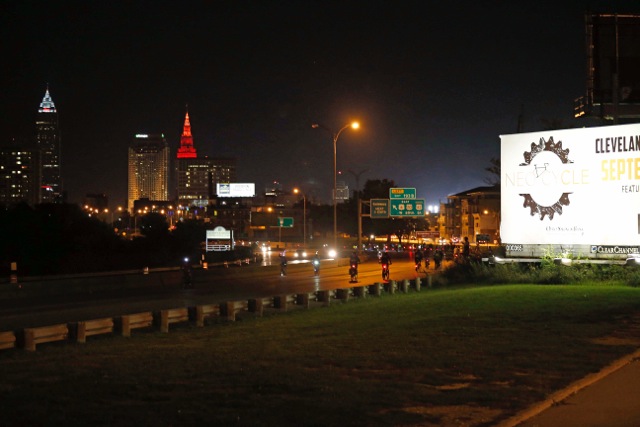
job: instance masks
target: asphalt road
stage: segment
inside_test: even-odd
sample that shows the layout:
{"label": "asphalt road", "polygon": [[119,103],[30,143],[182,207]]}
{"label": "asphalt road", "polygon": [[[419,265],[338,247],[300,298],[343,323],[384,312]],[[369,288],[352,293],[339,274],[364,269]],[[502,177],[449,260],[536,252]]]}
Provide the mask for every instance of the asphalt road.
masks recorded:
{"label": "asphalt road", "polygon": [[[280,276],[278,267],[265,264],[261,266],[230,267],[224,274],[217,274],[214,269],[194,271],[195,289],[180,289],[180,283],[149,289],[132,289],[95,293],[76,293],[68,295],[21,298],[13,300],[0,300],[0,331],[5,331],[107,317],[113,317],[125,314],[224,302],[285,294],[306,293],[325,290],[354,287],[349,281],[348,265],[335,266],[335,262],[324,261],[321,266],[320,275],[315,277],[311,264],[307,262],[290,262],[286,276]],[[359,265],[359,286],[382,282],[380,265],[375,261],[366,261]],[[394,259],[391,268],[391,280],[416,279],[413,261],[404,257]],[[421,273],[421,277],[425,277],[427,273]]]}

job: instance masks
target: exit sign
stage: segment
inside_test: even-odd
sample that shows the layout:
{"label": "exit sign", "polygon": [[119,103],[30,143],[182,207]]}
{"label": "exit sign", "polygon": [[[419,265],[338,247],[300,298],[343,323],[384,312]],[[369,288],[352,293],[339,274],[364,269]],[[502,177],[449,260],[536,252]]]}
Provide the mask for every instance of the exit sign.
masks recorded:
{"label": "exit sign", "polygon": [[416,188],[389,188],[389,199],[416,199]]}
{"label": "exit sign", "polygon": [[292,228],[293,226],[293,217],[279,217],[278,220],[278,226],[284,228]]}
{"label": "exit sign", "polygon": [[424,210],[424,206],[425,202],[424,199],[390,199],[390,217],[424,217],[425,213]]}

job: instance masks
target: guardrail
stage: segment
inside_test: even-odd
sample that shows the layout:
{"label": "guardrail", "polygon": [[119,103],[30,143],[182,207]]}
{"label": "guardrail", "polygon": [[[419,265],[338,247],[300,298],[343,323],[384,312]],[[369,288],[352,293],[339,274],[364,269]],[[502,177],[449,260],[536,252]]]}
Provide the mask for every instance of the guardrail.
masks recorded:
{"label": "guardrail", "polygon": [[241,315],[262,316],[270,309],[275,313],[296,309],[308,309],[315,306],[329,306],[333,300],[346,303],[352,298],[364,298],[370,295],[379,297],[383,294],[406,293],[412,290],[420,292],[421,288],[421,278],[411,280],[393,281],[329,290],[323,290],[311,293],[289,294],[243,300],[229,301],[218,304],[199,305],[191,307],[179,307],[152,312],[125,314],[111,318],[87,320],[34,328],[26,328],[16,331],[0,331],[0,350],[4,350],[21,348],[28,351],[35,351],[37,345],[55,342],[72,342],[85,343],[90,336],[112,334],[119,334],[125,337],[131,337],[131,331],[135,329],[157,331],[168,334],[170,324],[194,324],[199,327],[204,327],[210,320],[227,321],[234,321]]}

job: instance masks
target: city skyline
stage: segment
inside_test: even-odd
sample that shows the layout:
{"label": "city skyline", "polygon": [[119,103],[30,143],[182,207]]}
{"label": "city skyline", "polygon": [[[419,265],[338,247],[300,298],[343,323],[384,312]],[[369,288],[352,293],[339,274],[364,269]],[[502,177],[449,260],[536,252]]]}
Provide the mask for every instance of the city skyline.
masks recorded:
{"label": "city skyline", "polygon": [[259,191],[275,180],[288,190],[298,186],[310,195],[329,203],[333,178],[331,134],[310,128],[315,121],[336,130],[353,119],[361,122],[361,129],[342,133],[337,149],[338,170],[351,189],[369,179],[391,179],[399,186],[417,188],[418,195],[432,205],[453,194],[484,184],[490,159],[499,156],[499,135],[544,129],[550,122],[572,127],[586,123],[573,121],[573,100],[585,93],[584,14],[589,11],[638,13],[636,2],[618,2],[612,7],[605,2],[572,0],[556,4],[454,2],[420,7],[420,14],[412,1],[391,5],[381,2],[267,4],[222,2],[207,5],[197,2],[158,7],[143,1],[71,8],[53,4],[33,5],[7,4],[2,19],[5,65],[0,130],[5,139],[30,137],[33,125],[33,114],[47,84],[59,112],[63,154],[63,175],[70,202],[80,202],[86,193],[106,193],[114,205],[127,199],[127,144],[136,133],[164,133],[173,155],[179,144],[187,104],[198,156],[237,158],[237,182],[254,182]]}

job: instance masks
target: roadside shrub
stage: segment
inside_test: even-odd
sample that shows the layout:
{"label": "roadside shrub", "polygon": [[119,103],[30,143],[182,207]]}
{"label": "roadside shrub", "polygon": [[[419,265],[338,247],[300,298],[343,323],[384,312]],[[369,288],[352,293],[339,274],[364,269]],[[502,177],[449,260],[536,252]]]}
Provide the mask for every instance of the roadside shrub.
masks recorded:
{"label": "roadside shrub", "polygon": [[618,283],[636,287],[640,287],[640,268],[606,264],[575,263],[571,265],[556,264],[553,260],[544,260],[540,263],[536,264],[519,263],[491,265],[483,263],[455,264],[433,277],[432,282],[434,286],[446,286],[460,284],[516,284],[529,283],[546,285],[561,284],[597,283],[605,282]]}
{"label": "roadside shrub", "polygon": [[629,285],[633,287],[640,287],[640,268],[628,267],[623,270],[626,272],[624,282]]}

